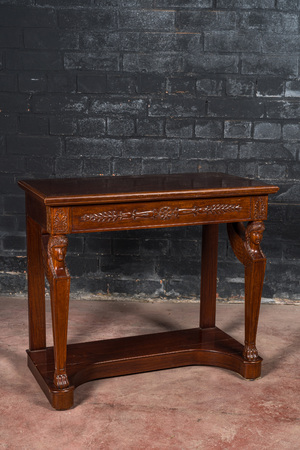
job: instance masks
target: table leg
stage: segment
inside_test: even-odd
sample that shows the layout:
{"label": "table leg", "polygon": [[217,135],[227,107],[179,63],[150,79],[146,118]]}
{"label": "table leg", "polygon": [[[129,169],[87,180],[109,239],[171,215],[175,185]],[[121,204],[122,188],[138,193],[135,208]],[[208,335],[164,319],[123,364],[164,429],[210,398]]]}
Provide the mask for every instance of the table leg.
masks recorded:
{"label": "table leg", "polygon": [[256,338],[259,314],[266,262],[266,259],[260,247],[261,242],[264,229],[264,222],[258,221],[249,223],[246,230],[243,225],[239,223],[235,224],[228,224],[228,232],[231,245],[236,256],[245,265],[245,336],[244,359],[248,361],[256,361],[258,358],[258,353],[256,347]]}
{"label": "table leg", "polygon": [[217,273],[218,245],[218,224],[209,224],[207,225],[203,225],[202,234],[202,249],[201,272],[200,310],[200,328],[210,328],[215,326],[216,308],[216,295]]}
{"label": "table leg", "polygon": [[28,306],[29,328],[29,350],[38,350],[46,347],[46,331],[45,308],[45,288],[44,271],[42,255],[41,228],[31,217],[27,215],[27,253],[28,275]]}
{"label": "table leg", "polygon": [[65,388],[69,386],[69,382],[66,371],[67,343],[68,314],[69,308],[70,277],[65,264],[65,259],[68,242],[67,237],[62,235],[56,236],[48,236],[44,238],[46,271],[50,286],[52,321],[54,345],[54,356],[55,368],[53,381],[55,386],[60,389]]}

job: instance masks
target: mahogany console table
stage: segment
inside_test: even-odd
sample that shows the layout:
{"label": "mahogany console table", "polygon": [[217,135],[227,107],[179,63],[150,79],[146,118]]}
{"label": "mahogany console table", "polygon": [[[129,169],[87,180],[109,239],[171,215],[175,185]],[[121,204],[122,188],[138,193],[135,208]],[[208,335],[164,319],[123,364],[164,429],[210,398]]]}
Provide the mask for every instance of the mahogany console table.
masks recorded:
{"label": "mahogany console table", "polygon": [[[19,185],[26,193],[28,269],[29,335],[28,366],[53,407],[59,410],[70,408],[73,404],[74,389],[80,384],[94,379],[196,364],[222,367],[236,372],[248,379],[260,377],[262,360],[258,355],[256,347],[256,336],[266,260],[260,247],[264,226],[263,222],[267,217],[268,194],[275,193],[279,188],[261,182],[219,173],[193,173],[187,174],[37,180],[20,181]],[[203,225],[201,277],[200,328],[198,328],[86,343],[67,345],[67,336],[70,278],[65,262],[69,234],[117,230],[184,226],[187,225]],[[218,231],[218,223],[227,223],[230,242],[236,256],[245,267],[245,344],[241,344],[215,326]],[[49,281],[50,289],[54,347],[46,347],[45,316],[45,274]],[[246,228],[241,222],[248,222]]]}

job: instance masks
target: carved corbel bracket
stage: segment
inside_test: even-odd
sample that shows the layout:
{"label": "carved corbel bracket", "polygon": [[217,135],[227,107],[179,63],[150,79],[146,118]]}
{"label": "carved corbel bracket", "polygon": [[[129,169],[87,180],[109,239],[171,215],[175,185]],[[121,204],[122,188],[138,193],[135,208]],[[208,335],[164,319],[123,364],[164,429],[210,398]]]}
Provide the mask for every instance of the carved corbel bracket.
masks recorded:
{"label": "carved corbel bracket", "polygon": [[42,239],[43,241],[43,257],[46,275],[50,284],[53,279],[60,278],[65,278],[70,276],[67,268],[65,264],[65,258],[67,250],[68,242],[68,238],[62,235],[56,236],[43,235]]}
{"label": "carved corbel bracket", "polygon": [[242,223],[231,223],[227,224],[227,229],[230,242],[232,248],[235,255],[244,266],[246,266],[255,260],[265,260],[265,257],[262,251],[260,246],[265,228],[264,224],[261,220],[256,222],[249,222],[246,229]]}

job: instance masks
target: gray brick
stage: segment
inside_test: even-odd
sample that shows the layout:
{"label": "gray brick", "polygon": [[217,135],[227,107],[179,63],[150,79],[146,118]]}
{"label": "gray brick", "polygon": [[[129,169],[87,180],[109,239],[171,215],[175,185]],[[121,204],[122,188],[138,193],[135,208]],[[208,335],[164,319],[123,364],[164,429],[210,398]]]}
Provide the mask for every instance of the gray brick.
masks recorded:
{"label": "gray brick", "polygon": [[144,30],[149,30],[153,31],[157,30],[161,30],[165,32],[170,31],[175,31],[175,13],[172,11],[148,10],[120,10],[119,23],[120,29],[137,30],[146,31]]}
{"label": "gray brick", "polygon": [[168,139],[170,140],[163,139],[159,139],[145,138],[143,139],[128,139],[125,146],[123,156],[125,157],[156,158],[154,157],[167,158],[171,158],[179,156],[179,144],[178,140]]}
{"label": "gray brick", "polygon": [[133,119],[120,117],[114,117],[112,118],[108,118],[107,121],[107,130],[109,135],[116,136],[131,136],[135,134],[135,122]]}
{"label": "gray brick", "polygon": [[165,8],[170,9],[168,8],[184,9],[182,8],[191,9],[212,8],[213,6],[213,1],[211,0],[185,0],[183,3],[182,0],[156,0],[155,5],[156,8]]}
{"label": "gray brick", "polygon": [[220,139],[223,135],[223,124],[221,121],[209,120],[208,121],[204,120],[198,120],[196,121],[195,130],[195,137],[206,138]]}
{"label": "gray brick", "polygon": [[264,114],[264,105],[262,101],[258,101],[253,99],[243,98],[213,98],[209,100],[209,115],[217,117],[221,117],[241,119],[261,118]]}
{"label": "gray brick", "polygon": [[120,114],[137,115],[140,117],[146,115],[146,102],[142,99],[136,99],[116,98],[100,97],[92,100],[90,109],[92,113],[107,114]]}
{"label": "gray brick", "polygon": [[48,74],[48,92],[76,93],[76,78],[74,74],[70,73],[57,73],[59,74],[53,73],[55,74]]}
{"label": "gray brick", "polygon": [[295,80],[291,81],[287,81],[286,84],[285,96],[288,97],[294,97],[299,98],[300,96],[300,81],[298,80]]}
{"label": "gray brick", "polygon": [[154,158],[156,159],[151,159],[143,160],[142,163],[142,174],[156,174],[169,173],[169,168],[170,164],[168,160],[164,159],[160,159]]}
{"label": "gray brick", "polygon": [[291,53],[300,52],[300,44],[298,34],[291,34],[287,33],[279,34],[272,33],[272,34],[268,33],[263,35],[262,44],[262,53],[276,53],[277,55],[281,53],[287,53],[285,52]]}
{"label": "gray brick", "polygon": [[234,55],[207,53],[200,55],[196,53],[191,53],[184,56],[183,59],[184,71],[191,73],[207,73],[212,72],[215,74],[231,74],[238,73],[238,56]]}
{"label": "gray brick", "polygon": [[105,53],[101,52],[95,53],[70,52],[66,52],[64,58],[64,68],[67,69],[88,70],[115,71],[119,71],[119,55],[114,53]]}
{"label": "gray brick", "polygon": [[180,11],[177,15],[176,25],[179,31],[193,32],[210,31],[227,30],[231,30],[235,28],[236,24],[236,16],[235,12],[219,11]]}
{"label": "gray brick", "polygon": [[261,31],[265,33],[272,33],[270,32],[281,34],[287,33],[290,34],[294,33],[298,34],[298,19],[297,14],[292,14],[279,12],[263,11],[254,11],[250,12],[246,12],[241,15],[241,22],[240,24],[241,28],[249,30],[254,29]]}
{"label": "gray brick", "polygon": [[123,67],[124,71],[130,72],[134,72],[141,73],[139,72],[156,73],[163,74],[175,72],[182,72],[182,60],[181,56],[173,53],[172,54],[159,52],[155,53],[147,54],[125,53],[123,57]]}
{"label": "gray brick", "polygon": [[77,130],[77,122],[75,119],[66,117],[64,116],[58,116],[54,117],[50,117],[50,134],[53,135],[72,135],[76,134]]}
{"label": "gray brick", "polygon": [[164,133],[164,123],[163,119],[162,119],[148,118],[150,119],[145,119],[137,120],[137,134],[141,136],[162,136]]}
{"label": "gray brick", "polygon": [[196,88],[199,95],[204,96],[222,96],[222,95],[224,91],[224,81],[222,80],[210,78],[205,78],[207,79],[201,79],[197,80],[196,84]]}
{"label": "gray brick", "polygon": [[276,4],[277,8],[277,9],[285,11],[289,11],[289,10],[293,12],[299,8],[299,1],[297,0],[277,0]]}
{"label": "gray brick", "polygon": [[270,55],[266,56],[250,55],[244,55],[242,58],[242,74],[249,74],[275,76],[279,74],[283,77],[294,77],[298,75],[298,64],[296,56],[283,55],[279,56]]}
{"label": "gray brick", "polygon": [[248,142],[250,143],[240,144],[240,159],[251,159],[269,161],[291,160],[292,161],[296,159],[296,154],[297,150],[294,145],[291,149],[285,145],[281,144],[277,142],[272,143],[264,142],[263,143],[257,142]]}
{"label": "gray brick", "polygon": [[0,30],[0,47],[7,48],[17,48],[21,47],[22,41],[22,33],[21,29],[15,28],[10,28],[6,27],[1,29]]}
{"label": "gray brick", "polygon": [[269,140],[273,140],[280,139],[281,137],[281,125],[280,123],[266,122],[257,122],[259,123],[254,123],[254,139]]}
{"label": "gray brick", "polygon": [[228,78],[226,82],[226,91],[227,95],[235,97],[252,97],[254,96],[255,88],[255,84],[254,80],[245,78]]}
{"label": "gray brick", "polygon": [[185,77],[169,77],[166,81],[166,91],[167,93],[176,94],[182,94],[184,95],[189,94],[193,94],[194,96],[196,89],[196,80],[195,78]]}
{"label": "gray brick", "polygon": [[24,72],[19,74],[18,79],[19,77],[19,88],[21,92],[28,92],[32,93],[39,92],[46,92],[47,90],[47,78],[45,74],[29,72],[31,73],[24,73]]}
{"label": "gray brick", "polygon": [[258,170],[258,177],[264,179],[269,180],[273,180],[284,179],[286,176],[286,168],[284,165],[274,164],[265,164],[263,165],[259,165]]}
{"label": "gray brick", "polygon": [[54,156],[61,154],[62,144],[61,139],[57,137],[39,136],[7,136],[7,146],[8,152],[12,154],[25,155],[45,156],[50,155]]}
{"label": "gray brick", "polygon": [[53,94],[48,94],[46,95],[40,95],[33,98],[32,105],[34,112],[41,113],[53,113],[62,112],[66,113],[81,114],[87,110],[88,102],[88,97],[78,94],[69,94],[65,95]]}
{"label": "gray brick", "polygon": [[243,9],[270,9],[274,8],[274,0],[217,0],[217,8],[230,9],[240,8]]}
{"label": "gray brick", "polygon": [[95,253],[101,255],[110,255],[112,252],[112,241],[113,240],[104,238],[101,236],[96,236],[90,235],[86,237],[85,246],[85,252],[88,253]]}
{"label": "gray brick", "polygon": [[190,138],[193,136],[194,123],[194,119],[167,119],[166,124],[166,133],[167,137],[171,137]]}
{"label": "gray brick", "polygon": [[77,158],[76,159],[68,158],[57,158],[55,161],[55,175],[59,177],[74,177],[81,176],[82,174],[83,161]]}
{"label": "gray brick", "polygon": [[20,116],[19,121],[19,128],[21,133],[28,134],[35,134],[39,135],[48,134],[48,130],[49,126],[48,123],[48,119],[47,117],[32,115],[23,115],[25,116]]}
{"label": "gray brick", "polygon": [[111,51],[129,51],[133,49],[138,50],[139,48],[139,33],[135,32],[126,31],[118,32],[114,31],[100,32],[94,30],[84,29],[80,32],[79,39],[80,37],[79,44],[80,49],[85,50],[89,50],[93,48],[104,48]]}
{"label": "gray brick", "polygon": [[30,51],[14,50],[7,53],[6,58],[6,66],[8,69],[19,70],[59,70],[63,69],[63,65],[61,53],[57,51],[42,51],[44,52]]}
{"label": "gray brick", "polygon": [[165,92],[166,88],[166,83],[165,76],[158,75],[154,74],[146,74],[142,73],[140,77],[140,92],[145,93],[156,93]]}
{"label": "gray brick", "polygon": [[99,10],[96,10],[92,12],[88,10],[73,10],[66,10],[58,12],[58,16],[59,26],[62,28],[76,28],[87,29],[106,30],[116,28],[117,19],[115,10],[109,10],[103,9],[103,11]]}
{"label": "gray brick", "polygon": [[200,117],[205,115],[205,102],[201,99],[197,99],[191,98],[184,96],[169,96],[163,99],[155,99],[151,100],[149,106],[148,111],[148,115],[151,117]]}
{"label": "gray brick", "polygon": [[35,29],[26,28],[24,31],[24,38],[25,48],[38,49],[77,49],[79,44],[79,38],[78,33],[73,32],[69,31],[63,31],[55,29],[44,28],[33,28]]}
{"label": "gray brick", "polygon": [[294,180],[298,182],[300,178],[300,163],[298,162],[299,163],[289,165],[288,168],[287,177],[288,175],[289,180]]}
{"label": "gray brick", "polygon": [[29,108],[29,95],[14,93],[0,93],[0,109],[3,113],[10,112],[27,112]]}
{"label": "gray brick", "polygon": [[8,195],[4,197],[4,214],[24,214],[25,212],[25,208],[24,195]]}
{"label": "gray brick", "polygon": [[263,79],[258,79],[257,82],[257,90],[256,95],[259,97],[283,97],[284,95],[284,81],[283,79],[275,78],[269,78],[271,77]]}
{"label": "gray brick", "polygon": [[4,251],[10,250],[11,251],[25,251],[26,247],[26,240],[25,236],[4,236],[3,241],[3,247]]}
{"label": "gray brick", "polygon": [[118,175],[134,175],[141,174],[142,172],[142,162],[141,158],[115,158],[113,162],[113,174]]}
{"label": "gray brick", "polygon": [[17,115],[6,114],[2,114],[1,116],[0,114],[0,133],[10,134],[12,133],[13,134],[17,132]]}
{"label": "gray brick", "polygon": [[244,33],[236,31],[219,31],[215,32],[206,32],[204,35],[204,51],[221,52],[260,52],[261,48],[261,37],[257,35],[257,32],[244,32]]}
{"label": "gray brick", "polygon": [[103,135],[104,133],[105,135],[106,127],[106,122],[104,118],[94,118],[90,117],[88,118],[79,120],[78,122],[79,130],[79,134],[82,136],[98,137]]}
{"label": "gray brick", "polygon": [[137,82],[135,77],[133,76],[115,75],[108,75],[107,82],[107,92],[109,92],[115,94],[134,94],[137,90]]}
{"label": "gray brick", "polygon": [[283,101],[277,100],[279,101],[269,101],[266,105],[266,114],[268,118],[274,118],[291,119],[295,119],[295,117],[300,117],[300,102],[298,101],[289,101],[287,100]]}
{"label": "gray brick", "polygon": [[256,161],[253,162],[239,161],[228,162],[228,173],[231,174],[244,177],[257,178],[258,166]]}
{"label": "gray brick", "polygon": [[197,160],[177,159],[172,158],[170,162],[170,173],[192,173],[197,172],[198,168],[198,162]]}
{"label": "gray brick", "polygon": [[77,6],[81,7],[86,6],[90,6],[90,0],[64,0],[63,3],[59,0],[36,0],[35,3],[40,6],[46,6],[61,7],[63,8],[69,6]]}
{"label": "gray brick", "polygon": [[237,158],[238,152],[238,146],[235,144],[229,144],[224,142],[212,141],[186,140],[182,142],[182,149],[181,154],[184,159],[197,159],[201,160],[206,159],[211,160],[224,159],[233,159]]}
{"label": "gray brick", "polygon": [[15,74],[0,74],[0,92],[13,92],[17,90],[17,78]]}
{"label": "gray brick", "polygon": [[237,120],[233,121],[225,121],[224,126],[224,137],[226,138],[241,139],[250,138],[251,136],[251,129],[252,123],[247,121],[242,121]]}
{"label": "gray brick", "polygon": [[101,159],[92,157],[94,158],[90,159],[84,158],[83,163],[83,175],[86,176],[96,176],[111,175],[111,163],[109,159]]}
{"label": "gray brick", "polygon": [[52,9],[43,9],[37,8],[25,7],[15,6],[17,7],[2,6],[1,9],[0,22],[0,26],[9,27],[56,27],[56,12]]}
{"label": "gray brick", "polygon": [[105,93],[106,91],[106,76],[102,75],[93,75],[87,74],[85,75],[78,75],[77,79],[78,87],[78,92],[85,93]]}
{"label": "gray brick", "polygon": [[26,177],[43,178],[49,177],[53,176],[54,172],[54,158],[49,158],[47,153],[44,157],[40,157],[36,156],[32,157],[32,155],[27,155],[26,160]]}
{"label": "gray brick", "polygon": [[8,155],[10,156],[2,157],[0,159],[1,172],[2,174],[6,173],[9,174],[24,173],[25,171],[25,159],[18,156],[14,156]]}
{"label": "gray brick", "polygon": [[122,153],[123,143],[121,140],[110,139],[80,138],[66,138],[66,149],[67,155],[82,156],[86,157],[90,156],[102,158],[109,158],[113,156],[121,156]]}
{"label": "gray brick", "polygon": [[299,141],[300,139],[300,124],[298,123],[294,123],[296,124],[289,124],[283,125],[283,138],[284,140]]}

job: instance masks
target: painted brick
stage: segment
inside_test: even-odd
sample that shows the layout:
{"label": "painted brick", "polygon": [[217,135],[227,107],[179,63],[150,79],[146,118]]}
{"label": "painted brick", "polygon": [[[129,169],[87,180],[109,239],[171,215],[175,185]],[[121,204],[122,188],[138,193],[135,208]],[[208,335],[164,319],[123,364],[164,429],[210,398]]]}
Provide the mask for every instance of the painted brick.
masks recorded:
{"label": "painted brick", "polygon": [[107,92],[115,94],[117,93],[120,94],[135,94],[137,90],[137,82],[136,78],[132,76],[116,75],[108,75],[107,80]]}
{"label": "painted brick", "polygon": [[142,72],[164,74],[166,73],[181,72],[183,71],[182,65],[183,65],[181,56],[173,53],[165,53],[159,52],[149,54],[125,53],[123,57],[123,69],[128,72],[133,72],[138,73]]}
{"label": "painted brick", "polygon": [[49,126],[48,123],[48,119],[47,117],[32,115],[23,115],[25,116],[20,116],[19,121],[19,128],[20,132],[26,134],[47,135]]}
{"label": "painted brick", "polygon": [[15,28],[10,28],[6,27],[2,29],[0,29],[0,47],[7,48],[20,48],[22,43],[22,33],[21,29]]}
{"label": "painted brick", "polygon": [[283,139],[288,141],[291,140],[299,141],[300,139],[300,124],[296,123],[294,124],[289,124],[283,125]]}
{"label": "painted brick", "polygon": [[295,117],[300,117],[300,105],[299,101],[295,102],[291,100],[287,100],[283,101],[277,100],[279,101],[269,101],[266,105],[266,116],[269,118],[274,118],[291,119],[295,119]]}
{"label": "painted brick", "polygon": [[45,9],[27,7],[11,6],[2,6],[1,9],[0,22],[0,26],[9,27],[56,27],[56,12],[52,9]]}
{"label": "painted brick", "polygon": [[28,112],[29,108],[29,99],[30,99],[29,95],[14,93],[0,93],[0,110],[5,113],[8,112],[8,113],[13,112],[20,112],[18,113]]}
{"label": "painted brick", "polygon": [[262,53],[274,53],[278,54],[282,53],[291,52],[291,48],[295,52],[300,52],[300,44],[298,34],[288,34],[286,33],[280,34],[273,32],[275,33],[269,33],[264,35],[262,41]]}
{"label": "painted brick", "polygon": [[17,90],[17,78],[15,74],[0,74],[0,92],[13,92]]}
{"label": "painted brick", "polygon": [[240,159],[250,159],[270,161],[275,160],[285,160],[296,161],[296,154],[297,150],[294,146],[289,148],[285,145],[281,144],[277,142],[272,143],[266,142],[261,143],[259,142],[249,142],[240,144]]}
{"label": "painted brick", "polygon": [[278,10],[289,11],[289,10],[294,12],[298,7],[299,9],[299,4],[298,0],[277,0],[276,5],[276,6]]}
{"label": "painted brick", "polygon": [[108,118],[107,121],[107,129],[108,135],[117,136],[131,136],[135,134],[135,122],[133,119],[129,118],[118,117],[114,117],[112,118]]}
{"label": "painted brick", "polygon": [[292,81],[288,81],[286,82],[285,97],[294,97],[299,98],[300,96],[300,81],[298,80],[294,80]]}
{"label": "painted brick", "polygon": [[76,78],[74,74],[70,73],[50,73],[52,74],[48,74],[48,92],[76,93]]}
{"label": "painted brick", "polygon": [[247,74],[251,75],[255,74],[260,75],[277,76],[280,72],[281,76],[290,78],[298,75],[298,64],[296,56],[290,56],[286,55],[276,56],[271,55],[271,56],[248,55],[242,57],[242,74]]}
{"label": "painted brick", "polygon": [[285,179],[286,175],[286,169],[285,165],[273,164],[265,164],[263,165],[259,165],[258,168],[258,177],[267,180],[276,180]]}
{"label": "painted brick", "polygon": [[56,116],[50,118],[50,134],[53,135],[73,135],[77,133],[77,121],[72,118],[70,118],[63,116]]}
{"label": "painted brick", "polygon": [[104,139],[88,138],[76,138],[66,137],[66,149],[67,155],[80,156],[93,156],[101,158],[108,158],[114,156],[121,156],[124,143],[120,140],[110,139],[102,138]]}
{"label": "painted brick", "polygon": [[252,97],[254,96],[255,88],[255,81],[252,79],[242,78],[238,77],[240,78],[228,78],[226,84],[226,92],[228,96],[239,97]]}
{"label": "painted brick", "polygon": [[241,28],[249,30],[254,29],[265,33],[269,33],[274,32],[280,34],[288,33],[292,34],[294,33],[298,34],[298,19],[297,14],[292,14],[279,12],[261,11],[253,11],[249,12],[246,12],[240,15],[240,24]]}
{"label": "painted brick", "polygon": [[249,138],[251,137],[251,133],[252,123],[247,121],[237,121],[239,120],[232,121],[228,121],[228,120],[224,122],[224,136],[225,138],[242,139]]}
{"label": "painted brick", "polygon": [[147,118],[149,119],[145,119],[137,120],[137,134],[141,136],[162,136],[164,133],[164,121],[161,119],[151,118]]}
{"label": "painted brick", "polygon": [[274,8],[274,0],[217,0],[217,6],[218,8],[229,9],[239,8],[244,9],[270,9]]}
{"label": "painted brick", "polygon": [[146,74],[142,73],[140,77],[140,92],[143,93],[152,93],[150,94],[165,92],[166,88],[166,80],[164,76],[162,76],[154,74]]}
{"label": "painted brick", "polygon": [[102,52],[97,53],[93,52],[92,53],[72,52],[66,52],[64,58],[64,68],[67,70],[71,69],[84,70],[119,71],[119,58],[118,54],[110,53],[103,54]]}
{"label": "painted brick", "polygon": [[148,106],[148,115],[151,117],[169,117],[167,116],[176,117],[200,117],[205,115],[205,102],[199,98],[199,100],[183,96],[169,96],[164,99],[153,99]]}
{"label": "painted brick", "polygon": [[141,174],[142,172],[142,159],[140,158],[115,158],[113,162],[113,174],[118,175],[132,175]]}
{"label": "painted brick", "polygon": [[81,93],[105,93],[106,91],[106,76],[102,75],[92,75],[86,74],[88,75],[78,75],[77,80],[78,86],[77,90]]}
{"label": "painted brick", "polygon": [[45,51],[41,52],[33,51],[13,50],[6,55],[6,66],[8,69],[19,70],[62,70],[63,68],[62,55],[57,51]]}
{"label": "painted brick", "polygon": [[176,8],[181,9],[185,8],[189,9],[193,9],[200,8],[198,9],[207,8],[212,8],[213,6],[213,1],[211,0],[188,0],[184,1],[184,3],[180,0],[156,0],[155,4],[156,8]]}
{"label": "painted brick", "polygon": [[212,98],[209,102],[209,115],[216,117],[221,117],[241,119],[261,118],[264,114],[264,105],[262,101],[260,101],[244,98]]}
{"label": "painted brick", "polygon": [[167,137],[192,138],[191,137],[193,136],[194,124],[194,120],[192,119],[167,119],[166,124],[166,133]]}
{"label": "painted brick", "polygon": [[109,160],[105,159],[100,159],[96,158],[90,159],[89,158],[83,160],[83,167],[82,174],[85,176],[96,176],[111,175],[112,171],[111,170],[111,163]]}
{"label": "painted brick", "polygon": [[228,73],[230,74],[238,72],[238,57],[234,55],[229,55],[221,54],[217,55],[213,53],[210,54],[206,53],[203,56],[196,53],[191,53],[186,55],[183,59],[183,63],[184,71],[192,73],[201,73],[212,72],[217,74],[221,74]]}
{"label": "painted brick", "polygon": [[58,177],[77,177],[82,175],[82,173],[83,161],[77,158],[76,159],[68,158],[69,159],[63,158],[57,158],[55,162],[55,175]]}
{"label": "painted brick", "polygon": [[169,168],[170,164],[168,160],[162,159],[148,159],[143,161],[142,162],[142,174],[160,174],[164,173],[166,174],[170,172]]}
{"label": "painted brick", "polygon": [[55,94],[48,94],[46,95],[40,95],[33,98],[32,104],[32,108],[34,112],[41,113],[57,113],[58,111],[61,113],[66,113],[81,114],[87,110],[88,102],[88,97],[78,94],[61,95]]}
{"label": "painted brick", "polygon": [[206,32],[204,35],[204,51],[221,52],[260,52],[261,48],[261,37],[255,32],[249,32],[245,31],[244,33],[231,31],[218,31],[214,32]]}
{"label": "painted brick", "polygon": [[182,95],[191,94],[195,94],[196,88],[196,80],[195,78],[185,77],[175,77],[173,78],[168,78],[166,81],[166,92],[172,94],[184,94]]}
{"label": "painted brick", "polygon": [[34,49],[74,49],[78,48],[79,42],[79,38],[78,33],[73,32],[69,31],[61,31],[56,29],[44,28],[26,28],[24,31],[24,40],[25,48]]}
{"label": "painted brick", "polygon": [[123,114],[145,116],[146,114],[146,102],[142,99],[130,99],[126,100],[125,98],[114,99],[114,98],[101,97],[100,99],[96,98],[91,101],[91,105],[90,109],[92,113],[109,114]]}
{"label": "painted brick", "polygon": [[184,158],[189,159],[195,158],[200,160],[205,159],[211,160],[222,159],[233,159],[237,158],[238,152],[238,144],[229,144],[225,142],[211,141],[188,140],[182,142],[182,148],[181,153]]}
{"label": "painted brick", "polygon": [[269,122],[262,122],[258,123],[254,123],[254,139],[260,139],[273,140],[280,139],[281,135],[281,124],[277,123]]}
{"label": "painted brick", "polygon": [[236,24],[236,12],[218,11],[193,11],[191,12],[181,11],[177,13],[176,23],[178,31],[193,32],[210,31],[227,30],[231,30],[235,28]]}
{"label": "painted brick", "polygon": [[78,121],[79,135],[84,136],[88,136],[95,137],[102,136],[106,131],[106,120],[103,118],[94,118],[90,117],[85,119],[81,119]]}
{"label": "painted brick", "polygon": [[144,31],[149,30],[155,31],[156,30],[163,30],[164,32],[171,31],[175,31],[175,13],[172,11],[164,11],[154,10],[150,11],[144,10],[126,10],[120,12],[119,23],[120,29],[125,29],[132,30],[132,29]]}
{"label": "painted brick", "polygon": [[54,175],[54,154],[52,159],[47,155],[46,157],[40,156],[34,156],[34,157],[26,155],[26,178],[48,178]]}
{"label": "painted brick", "polygon": [[196,137],[205,138],[215,138],[217,139],[223,137],[223,123],[220,121],[209,120],[209,121],[202,120],[198,120],[196,121],[195,130],[195,135]]}
{"label": "painted brick", "polygon": [[19,86],[20,91],[23,92],[35,93],[40,92],[46,92],[47,90],[47,78],[45,74],[43,74],[36,72],[28,72],[30,73],[23,72],[25,73],[20,73],[18,78]]}
{"label": "painted brick", "polygon": [[18,135],[14,136],[7,136],[7,149],[10,154],[24,155],[45,156],[49,155],[56,156],[61,155],[62,144],[61,139],[57,137],[41,136],[27,136]]}
{"label": "painted brick", "polygon": [[224,81],[222,80],[211,78],[207,78],[205,79],[201,79],[197,80],[196,84],[196,88],[199,95],[204,96],[222,96],[222,95],[224,91]]}
{"label": "painted brick", "polygon": [[13,134],[17,132],[17,115],[7,114],[3,114],[1,115],[0,116],[0,133],[10,134],[11,133]]}
{"label": "painted brick", "polygon": [[257,97],[283,97],[284,95],[284,81],[281,77],[280,79],[276,78],[265,78],[261,79],[257,79],[257,89],[256,93]]}
{"label": "painted brick", "polygon": [[85,29],[106,30],[115,28],[117,19],[115,11],[107,9],[93,11],[91,12],[87,10],[77,10],[64,10],[58,12],[58,19],[59,27],[64,28],[76,28]]}
{"label": "painted brick", "polygon": [[141,139],[128,139],[125,144],[125,147],[123,152],[123,156],[131,158],[131,157],[150,158],[160,157],[163,158],[171,158],[179,156],[179,150],[180,146],[178,140],[168,139],[169,140],[163,139],[143,138]]}

